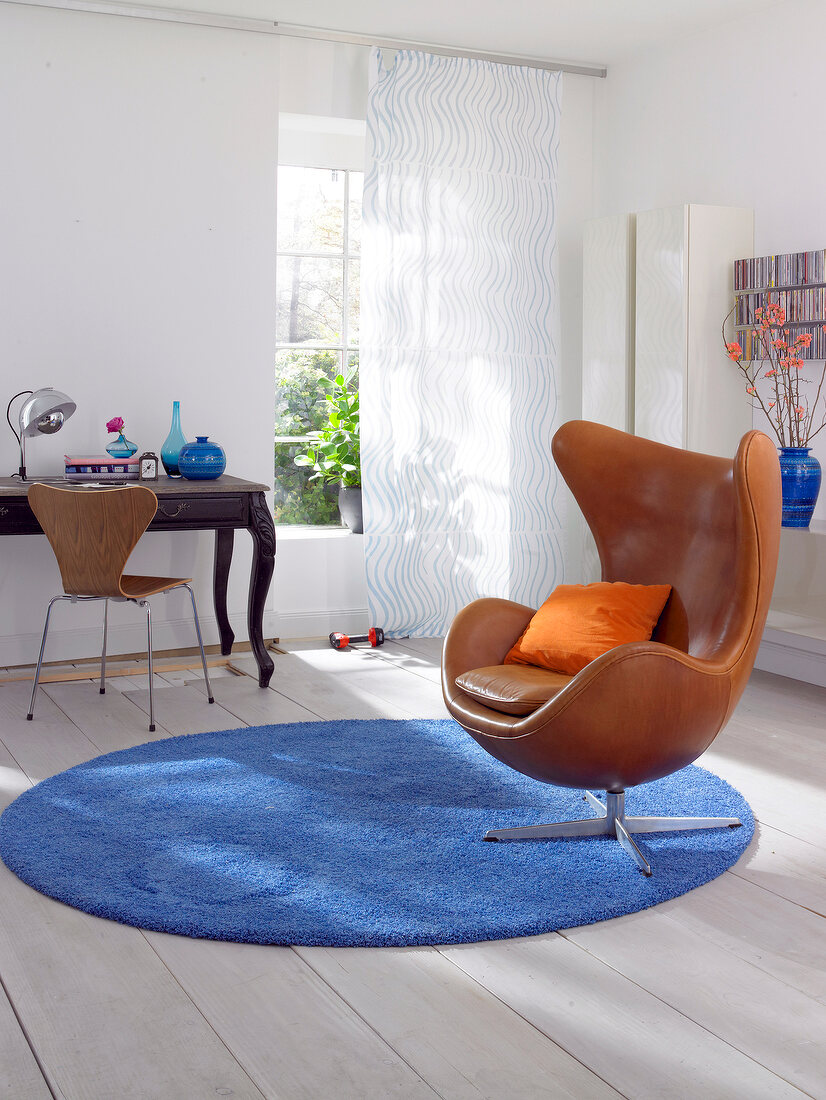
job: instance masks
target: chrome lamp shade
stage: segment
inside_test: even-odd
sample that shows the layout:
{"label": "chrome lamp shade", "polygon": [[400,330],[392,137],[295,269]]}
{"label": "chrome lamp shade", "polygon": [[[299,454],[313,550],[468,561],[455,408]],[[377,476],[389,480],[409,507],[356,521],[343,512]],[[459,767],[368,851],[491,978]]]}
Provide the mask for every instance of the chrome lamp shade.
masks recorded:
{"label": "chrome lamp shade", "polygon": [[44,388],[33,392],[24,403],[19,413],[20,437],[33,436],[39,433],[48,435],[56,433],[76,409],[76,403],[65,394],[52,388]]}
{"label": "chrome lamp shade", "polygon": [[[76,404],[67,394],[47,386],[36,391],[21,391],[12,400],[25,394],[29,395],[21,407],[18,417],[19,433],[15,432],[20,446],[20,468],[18,472],[21,479],[26,481],[25,456],[25,439],[39,434],[50,435],[59,431],[65,422],[76,411]],[[11,427],[10,411],[11,401],[7,410],[7,418]]]}

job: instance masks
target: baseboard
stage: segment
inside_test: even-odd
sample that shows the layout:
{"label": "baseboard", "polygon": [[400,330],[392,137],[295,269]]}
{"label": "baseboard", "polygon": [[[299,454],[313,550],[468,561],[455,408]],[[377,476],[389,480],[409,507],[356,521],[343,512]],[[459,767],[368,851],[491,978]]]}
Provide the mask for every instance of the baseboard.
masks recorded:
{"label": "baseboard", "polygon": [[764,633],[755,663],[755,668],[819,686],[826,687],[826,640],[772,628],[767,628]]}
{"label": "baseboard", "polygon": [[[265,611],[263,617],[263,633],[265,640],[273,638],[290,639],[325,637],[334,630],[352,634],[367,632],[367,609],[326,609],[313,611],[280,613],[274,609]],[[46,662],[70,662],[81,658],[97,656],[101,650],[101,626],[72,629],[70,616],[62,624],[54,615],[47,640]],[[0,668],[32,664],[36,662],[41,640],[41,634],[26,633],[0,637]],[[153,621],[153,643],[155,651],[172,650],[195,645],[192,618],[186,617],[178,620]],[[111,657],[126,653],[145,652],[146,638],[145,618],[141,612],[133,624],[109,624],[108,651]],[[216,644],[220,639],[215,615],[200,615],[204,644]],[[232,629],[239,640],[248,640],[245,612],[229,615]]]}
{"label": "baseboard", "polygon": [[366,633],[368,628],[368,612],[366,608],[351,608],[347,609],[329,609],[280,613],[278,617],[278,636],[283,639],[294,639],[324,637],[335,631],[351,634]]}

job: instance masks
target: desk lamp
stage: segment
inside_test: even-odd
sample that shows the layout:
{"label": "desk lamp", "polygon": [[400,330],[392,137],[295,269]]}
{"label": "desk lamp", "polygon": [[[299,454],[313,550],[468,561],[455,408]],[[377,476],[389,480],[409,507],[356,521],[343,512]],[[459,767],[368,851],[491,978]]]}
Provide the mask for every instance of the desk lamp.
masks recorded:
{"label": "desk lamp", "polygon": [[[21,391],[12,397],[7,408],[7,420],[19,444],[20,450],[20,464],[18,475],[22,481],[26,481],[25,454],[25,437],[41,434],[50,435],[60,430],[64,423],[76,410],[76,403],[65,394],[52,388],[48,387],[33,391]],[[19,433],[15,430],[10,417],[11,404],[17,398],[26,394],[30,395],[21,407],[19,414]]]}

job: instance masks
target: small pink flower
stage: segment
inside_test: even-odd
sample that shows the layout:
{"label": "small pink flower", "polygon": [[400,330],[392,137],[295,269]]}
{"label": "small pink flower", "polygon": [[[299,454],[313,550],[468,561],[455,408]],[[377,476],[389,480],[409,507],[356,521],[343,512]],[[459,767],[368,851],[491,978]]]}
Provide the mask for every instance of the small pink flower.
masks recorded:
{"label": "small pink flower", "polygon": [[799,345],[803,347],[807,348],[811,345],[812,341],[812,335],[808,333],[802,333],[797,337],[795,342]]}
{"label": "small pink flower", "polygon": [[739,342],[733,342],[726,344],[726,348],[729,358],[736,362],[742,358],[743,352]]}
{"label": "small pink flower", "polygon": [[746,388],[746,392],[750,395],[755,395],[756,391],[754,386],[747,386]]}
{"label": "small pink flower", "polygon": [[774,401],[770,401],[768,404],[768,408],[771,409],[773,406],[774,408],[775,403]]}
{"label": "small pink flower", "polygon": [[123,418],[119,417],[115,417],[107,422],[106,427],[107,431],[111,433],[120,432],[123,430],[124,424]]}

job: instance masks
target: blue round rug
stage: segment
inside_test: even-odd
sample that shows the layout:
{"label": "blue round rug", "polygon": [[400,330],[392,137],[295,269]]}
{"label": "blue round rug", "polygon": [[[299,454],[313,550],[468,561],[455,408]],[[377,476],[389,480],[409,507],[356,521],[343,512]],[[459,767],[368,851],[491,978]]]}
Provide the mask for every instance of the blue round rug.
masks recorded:
{"label": "blue round rug", "polygon": [[304,723],[247,728],[160,740],[96,758],[44,781],[19,796],[0,817],[0,856],[18,876],[41,892],[90,913],[145,928],[197,937],[274,944],[353,946],[445,944],[530,935],[598,921],[646,908],[714,879],[739,858],[753,834],[753,818],[746,800],[725,782],[696,766],[627,792],[628,815],[729,815],[741,818],[744,828],[636,836],[655,873],[645,878],[613,838],[485,843],[485,829],[592,816],[580,792],[549,786],[519,775],[489,756],[451,720],[374,720]]}

